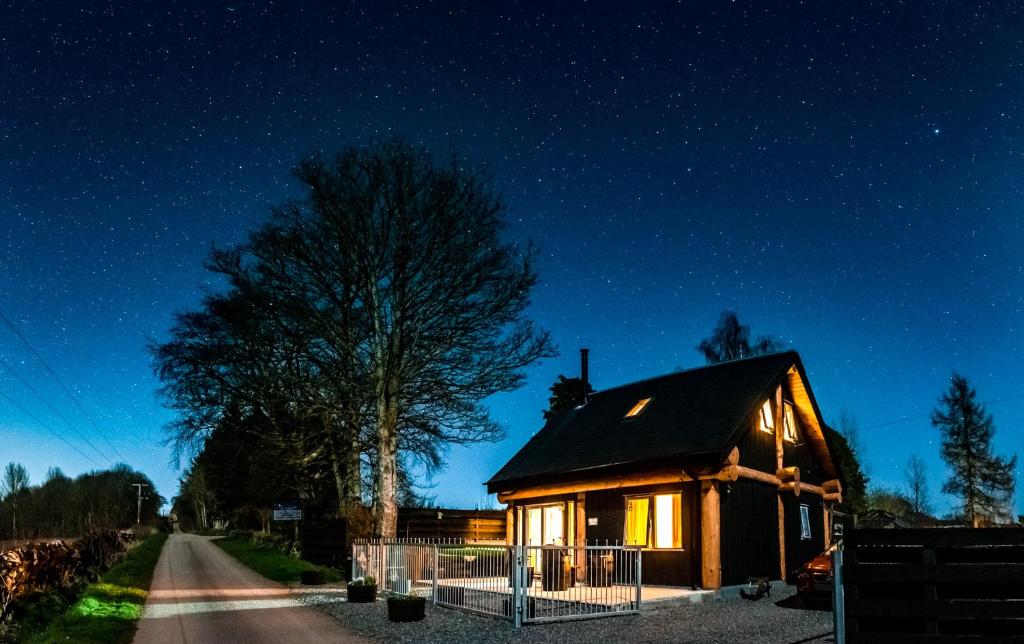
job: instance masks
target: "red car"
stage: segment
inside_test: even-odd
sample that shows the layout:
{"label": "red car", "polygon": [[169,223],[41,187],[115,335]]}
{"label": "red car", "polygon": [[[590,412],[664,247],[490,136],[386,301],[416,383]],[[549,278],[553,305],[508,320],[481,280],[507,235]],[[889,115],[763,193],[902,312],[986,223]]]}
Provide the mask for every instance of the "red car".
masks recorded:
{"label": "red car", "polygon": [[831,597],[833,584],[832,554],[837,547],[835,544],[826,551],[806,563],[799,569],[796,579],[797,593],[801,598],[810,599],[825,599]]}

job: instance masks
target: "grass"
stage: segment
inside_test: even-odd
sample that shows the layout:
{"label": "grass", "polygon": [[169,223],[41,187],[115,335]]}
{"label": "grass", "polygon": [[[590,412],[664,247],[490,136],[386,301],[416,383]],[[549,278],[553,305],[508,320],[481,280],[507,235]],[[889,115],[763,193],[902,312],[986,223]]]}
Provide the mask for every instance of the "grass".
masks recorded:
{"label": "grass", "polygon": [[134,635],[137,621],[141,616],[147,593],[159,555],[167,538],[167,534],[160,532],[150,536],[130,552],[122,562],[102,575],[97,582],[88,585],[70,608],[54,617],[32,637],[23,630],[20,635],[31,644],[41,644],[73,642],[85,644],[117,644],[130,642]]}
{"label": "grass", "polygon": [[330,582],[340,581],[342,577],[338,570],[317,565],[285,554],[274,548],[254,545],[250,540],[234,537],[216,539],[212,541],[234,558],[261,575],[275,581],[283,583],[299,582],[302,571],[318,570],[323,572],[325,581]]}

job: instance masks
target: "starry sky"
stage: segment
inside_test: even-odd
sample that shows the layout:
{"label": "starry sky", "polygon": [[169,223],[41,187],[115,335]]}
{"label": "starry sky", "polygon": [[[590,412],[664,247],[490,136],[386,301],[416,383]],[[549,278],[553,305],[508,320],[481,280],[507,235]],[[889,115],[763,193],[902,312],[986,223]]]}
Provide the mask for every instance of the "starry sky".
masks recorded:
{"label": "starry sky", "polygon": [[540,426],[549,386],[558,374],[577,375],[579,346],[591,348],[591,380],[598,389],[702,363],[694,347],[728,307],[760,333],[772,333],[800,351],[825,418],[850,410],[862,426],[866,465],[873,482],[897,487],[910,454],[925,458],[938,511],[946,511],[937,433],[926,418],[955,368],[969,377],[995,417],[999,453],[1024,452],[1024,385],[1021,344],[1024,327],[1024,17],[1008,3],[961,2],[413,3],[73,2],[0,2],[0,309],[29,344],[0,324],[0,393],[0,461],[21,460],[37,483],[52,464],[73,475],[123,458],[152,477],[165,497],[175,494],[177,474],[161,441],[170,413],[160,407],[145,342],[166,337],[173,313],[196,305],[204,289],[216,287],[201,267],[210,246],[237,243],[283,199],[297,194],[288,170],[302,155],[396,133],[437,152],[453,149],[489,171],[508,205],[508,238],[538,245],[540,280],[530,314],[554,334],[562,356],[531,368],[525,388],[487,401],[509,435],[502,443],[455,449],[428,491],[444,506],[489,504],[481,485]]}

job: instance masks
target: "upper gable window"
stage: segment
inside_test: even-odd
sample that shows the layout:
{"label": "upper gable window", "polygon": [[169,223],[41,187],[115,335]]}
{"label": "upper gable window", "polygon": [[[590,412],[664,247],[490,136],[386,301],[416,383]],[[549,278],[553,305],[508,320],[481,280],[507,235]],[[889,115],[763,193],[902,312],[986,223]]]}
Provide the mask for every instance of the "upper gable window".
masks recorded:
{"label": "upper gable window", "polygon": [[770,433],[774,433],[775,427],[770,400],[765,400],[760,411],[760,429],[765,432]]}
{"label": "upper gable window", "polygon": [[641,413],[642,413],[652,400],[652,398],[646,398],[638,401],[626,414],[624,418],[628,419],[637,417]]}
{"label": "upper gable window", "polygon": [[788,402],[784,402],[784,440],[795,443],[797,439],[796,425],[794,413],[792,404]]}

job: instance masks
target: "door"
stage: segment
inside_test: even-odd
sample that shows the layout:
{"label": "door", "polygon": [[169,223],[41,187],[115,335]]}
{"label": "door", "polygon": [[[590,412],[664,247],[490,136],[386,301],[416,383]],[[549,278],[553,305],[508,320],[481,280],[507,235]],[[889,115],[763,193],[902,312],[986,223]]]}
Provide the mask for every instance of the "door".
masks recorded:
{"label": "door", "polygon": [[[565,507],[562,503],[551,505],[527,506],[525,515],[526,523],[526,545],[538,547],[548,545],[566,546],[565,533],[566,529],[565,518]],[[540,573],[541,561],[539,548],[528,548],[528,566],[533,567],[536,573]]]}

